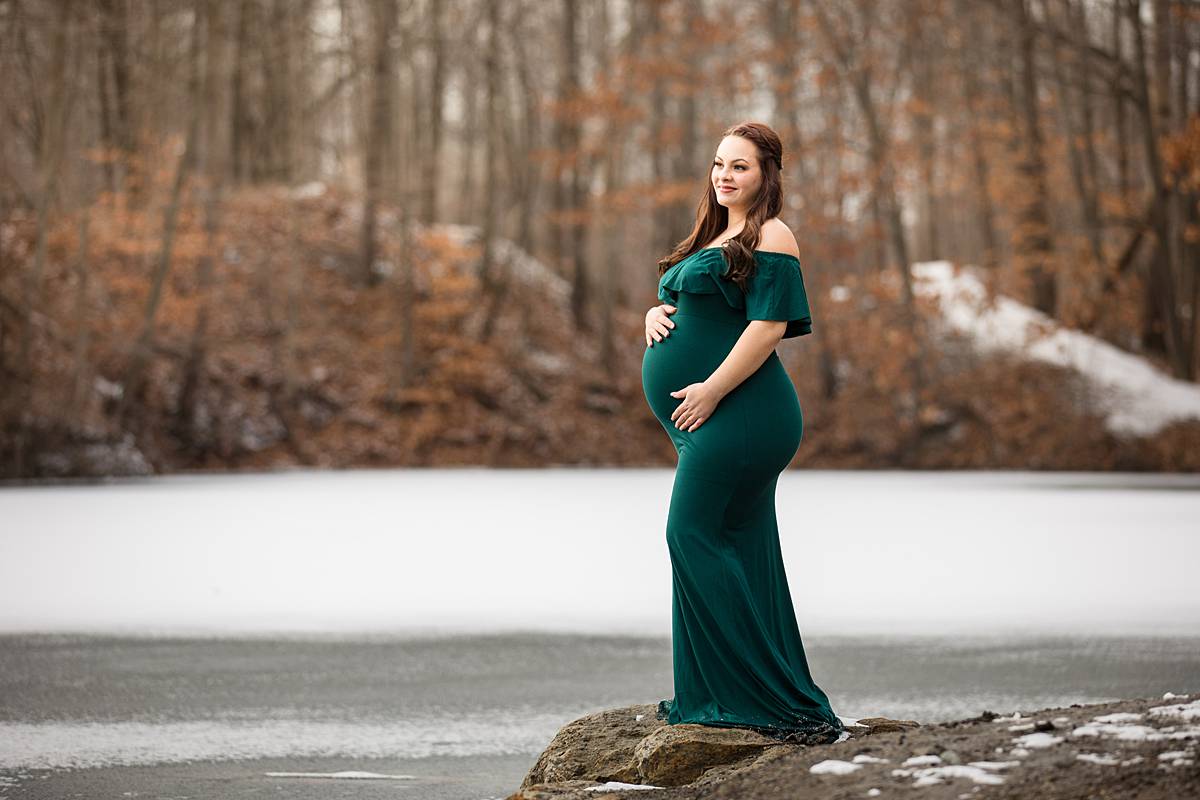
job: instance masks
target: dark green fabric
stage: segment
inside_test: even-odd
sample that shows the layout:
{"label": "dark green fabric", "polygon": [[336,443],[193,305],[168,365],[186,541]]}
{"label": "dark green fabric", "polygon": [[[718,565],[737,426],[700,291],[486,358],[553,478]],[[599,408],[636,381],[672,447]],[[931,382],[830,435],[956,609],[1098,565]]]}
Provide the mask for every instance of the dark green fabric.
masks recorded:
{"label": "dark green fabric", "polygon": [[[642,368],[643,387],[648,404],[672,440],[678,456],[667,521],[666,537],[672,568],[672,635],[674,698],[659,702],[659,715],[671,724],[695,723],[725,727],[749,727],[779,738],[810,743],[835,741],[844,728],[810,673],[794,610],[780,546],[775,501],[777,479],[793,457],[803,436],[803,419],[795,388],[775,351],[761,367],[723,398],[709,419],[693,432],[677,429],[670,417],[680,400],[669,393],[707,378],[724,360],[749,322],[747,305],[730,303],[728,294],[712,284],[711,253],[697,251],[660,278],[660,296],[677,306],[670,335],[646,348]],[[782,291],[777,270],[774,287],[755,308],[796,314],[795,283],[785,277]]]}
{"label": "dark green fabric", "polygon": [[700,249],[669,268],[660,278],[658,296],[663,302],[675,304],[679,292],[720,293],[732,308],[745,310],[745,319],[784,321],[788,323],[782,338],[790,338],[811,333],[811,313],[799,261],[794,255],[771,251],[755,250],[756,269],[749,279],[746,294],[734,283],[722,277],[727,269],[724,252],[720,247]]}

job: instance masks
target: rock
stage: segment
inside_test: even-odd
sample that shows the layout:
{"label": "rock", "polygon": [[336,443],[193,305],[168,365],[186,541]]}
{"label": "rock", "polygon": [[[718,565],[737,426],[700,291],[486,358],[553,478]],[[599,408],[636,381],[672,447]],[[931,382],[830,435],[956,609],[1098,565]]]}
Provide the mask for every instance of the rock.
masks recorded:
{"label": "rock", "polygon": [[858,723],[868,726],[868,730],[865,735],[872,735],[872,734],[906,730],[920,727],[920,723],[910,720],[898,720],[882,717],[869,717],[857,719]]}
{"label": "rock", "polygon": [[[748,729],[690,724],[669,725],[655,716],[656,704],[611,709],[582,717],[561,728],[527,774],[519,788],[508,800],[546,800],[573,797],[591,785],[612,781],[670,787],[714,781],[761,762],[772,750],[785,752],[803,749],[800,745],[785,743]],[[587,796],[596,797],[596,792],[586,792]]]}
{"label": "rock", "polygon": [[654,718],[655,704],[646,704],[605,710],[579,718],[562,727],[539,757],[521,784],[521,790],[536,785],[583,779],[595,782],[619,781],[630,783],[640,782],[633,751],[642,739],[665,723]]}
{"label": "rock", "polygon": [[[657,704],[645,704],[605,710],[576,719],[561,728],[528,772],[517,792],[506,800],[569,800],[606,797],[606,792],[593,790],[598,785],[611,782],[669,787],[700,786],[721,781],[740,771],[761,768],[768,762],[788,753],[807,750],[803,745],[783,742],[747,728],[686,724],[670,725],[656,716]],[[905,731],[921,727],[916,721],[874,717],[858,720],[859,726],[850,729],[852,739],[894,731]]]}
{"label": "rock", "polygon": [[693,724],[663,725],[640,741],[635,750],[636,765],[641,782],[662,786],[682,786],[693,782],[713,768],[732,764],[760,754],[767,748],[783,746],[777,741],[751,730]]}
{"label": "rock", "polygon": [[[1200,733],[1191,705],[1165,706],[1158,696],[1091,705],[1042,709],[1026,717],[1018,713],[1003,717],[987,712],[975,719],[925,724],[879,717],[860,720],[847,741],[811,746],[780,742],[742,728],[668,724],[656,718],[653,706],[637,706],[591,715],[566,726],[538,762],[543,774],[581,773],[574,778],[524,786],[508,800],[648,800],[651,796],[680,800],[793,800],[823,797],[973,797],[982,787],[1001,784],[996,797],[1077,800],[1082,797],[1137,797],[1141,800],[1171,800],[1195,795],[1197,769],[1193,755]],[[1036,730],[1019,737],[1008,729],[1013,721],[1052,720],[1060,736]],[[1086,725],[1105,731],[1081,739],[1066,733]],[[586,759],[607,759],[608,767],[589,770]],[[1014,741],[1045,742],[1053,746],[1013,747]],[[661,787],[649,794],[628,784]]]}
{"label": "rock", "polygon": [[516,792],[508,796],[505,800],[570,800],[587,797],[595,799],[606,797],[605,792],[589,791],[588,787],[599,785],[594,781],[580,779],[553,783],[540,783],[521,788]]}

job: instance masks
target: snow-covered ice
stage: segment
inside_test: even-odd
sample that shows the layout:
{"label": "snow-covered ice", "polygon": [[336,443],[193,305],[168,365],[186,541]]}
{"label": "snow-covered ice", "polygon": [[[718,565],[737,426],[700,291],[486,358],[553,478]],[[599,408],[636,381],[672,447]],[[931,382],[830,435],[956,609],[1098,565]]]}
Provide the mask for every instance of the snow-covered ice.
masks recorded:
{"label": "snow-covered ice", "polygon": [[[492,632],[509,629],[670,635],[670,565],[662,534],[673,475],[671,469],[433,470],[412,469],[233,475],[178,475],[96,486],[13,487],[0,494],[0,631],[152,632],[160,635],[386,631]],[[777,502],[784,562],[813,566],[791,589],[805,635],[1033,632],[1200,634],[1200,599],[1192,587],[1200,550],[1194,520],[1200,517],[1200,491],[1171,491],[1200,483],[1200,476],[1015,472],[993,473],[787,470],[779,479]],[[580,563],[594,576],[620,575],[626,588],[600,603],[578,587]],[[853,585],[886,587],[887,603],[875,593],[849,591]],[[814,552],[814,532],[838,530],[845,535],[823,538]],[[563,536],[563,514],[573,519],[569,538]],[[537,581],[514,581],[515,574],[538,575]]]}

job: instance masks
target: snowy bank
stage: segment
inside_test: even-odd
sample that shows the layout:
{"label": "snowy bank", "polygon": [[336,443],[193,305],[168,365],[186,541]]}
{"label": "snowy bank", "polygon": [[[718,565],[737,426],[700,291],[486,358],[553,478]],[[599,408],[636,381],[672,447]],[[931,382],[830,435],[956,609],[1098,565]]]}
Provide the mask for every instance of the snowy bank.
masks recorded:
{"label": "snowy bank", "polygon": [[946,260],[913,264],[914,290],[919,294],[938,298],[944,323],[953,330],[969,336],[980,350],[1016,353],[1032,359],[1076,370],[1094,387],[1096,398],[1107,415],[1106,426],[1112,433],[1145,436],[1155,434],[1165,426],[1178,420],[1200,419],[1200,385],[1175,379],[1143,359],[1084,332],[1067,328],[1036,309],[999,294],[989,303],[987,290],[973,267],[957,268]]}

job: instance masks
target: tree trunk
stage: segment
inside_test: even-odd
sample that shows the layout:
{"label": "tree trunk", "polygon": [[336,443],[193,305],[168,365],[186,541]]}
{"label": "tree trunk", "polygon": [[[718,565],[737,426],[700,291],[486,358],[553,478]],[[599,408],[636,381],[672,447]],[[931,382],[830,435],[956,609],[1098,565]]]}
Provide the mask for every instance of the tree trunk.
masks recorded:
{"label": "tree trunk", "polygon": [[[917,313],[910,266],[910,255],[895,184],[894,170],[888,135],[871,92],[874,80],[869,66],[852,60],[851,49],[825,12],[820,0],[811,1],[820,28],[852,91],[867,128],[868,158],[874,177],[873,196],[878,200],[900,273],[903,309],[907,329],[912,332],[916,345],[906,367],[911,379],[912,391],[899,400],[909,433],[901,444],[899,455],[902,463],[908,463],[916,456],[920,433],[917,414],[926,382],[924,366],[926,359],[925,337],[920,317]],[[863,9],[864,18],[871,9]]]}
{"label": "tree trunk", "polygon": [[582,138],[581,125],[574,107],[580,92],[581,55],[577,39],[577,0],[563,0],[563,20],[564,66],[562,97],[569,104],[562,114],[563,136],[559,157],[569,159],[571,164],[566,207],[570,212],[571,221],[564,229],[564,240],[568,248],[567,258],[572,265],[572,289],[570,301],[573,320],[580,331],[590,332],[595,330],[589,315],[590,290],[587,266],[586,229],[580,217],[585,208],[587,159],[581,149]]}
{"label": "tree trunk", "polygon": [[1016,0],[1012,7],[1017,27],[1023,155],[1018,170],[1024,178],[1024,199],[1017,214],[1016,252],[1020,265],[1031,280],[1032,305],[1049,316],[1057,314],[1057,290],[1049,212],[1049,193],[1047,181],[1042,128],[1040,119],[1035,54],[1036,31],[1029,6],[1030,0]]}
{"label": "tree trunk", "polygon": [[970,4],[970,0],[958,0],[958,15],[965,23],[963,44],[958,48],[959,66],[962,75],[971,163],[974,173],[973,187],[976,200],[976,218],[983,247],[982,266],[993,270],[997,265],[1000,254],[995,220],[996,214],[990,193],[990,173],[983,129],[984,120],[991,116],[984,108],[983,97],[979,76],[979,54],[985,52],[985,40],[979,19],[984,10]]}
{"label": "tree trunk", "polygon": [[[156,317],[172,264],[176,230],[181,209],[183,190],[196,154],[202,100],[200,90],[200,25],[193,25],[191,36],[189,90],[189,115],[183,153],[178,161],[168,204],[164,211],[164,225],[157,266],[154,272],[151,289],[147,301],[140,333],[132,348],[132,357],[123,382],[124,388],[116,416],[122,427],[126,426],[136,402],[143,397],[145,368],[153,352]],[[196,0],[196,16],[200,17],[202,0]]]}
{"label": "tree trunk", "polygon": [[25,312],[21,319],[16,375],[24,382],[19,390],[13,393],[15,410],[14,416],[18,419],[14,448],[14,475],[26,475],[26,460],[36,422],[33,406],[35,394],[35,368],[32,362],[35,312],[44,308],[44,277],[50,216],[59,180],[60,168],[63,159],[70,115],[68,62],[74,38],[74,4],[69,0],[64,0],[59,4],[51,41],[50,69],[47,110],[44,127],[39,138],[36,165],[38,184],[38,203],[33,264],[23,277],[22,305]]}
{"label": "tree trunk", "polygon": [[[443,0],[431,0],[428,12],[428,34],[431,51],[427,128],[424,132],[428,137],[428,162],[440,167],[442,158],[446,52],[442,26]],[[428,226],[438,222],[439,181],[432,181],[429,186],[424,187],[422,219]]]}
{"label": "tree trunk", "polygon": [[375,28],[372,57],[371,108],[370,124],[367,132],[364,159],[364,198],[358,278],[361,285],[370,287],[379,281],[374,267],[377,256],[377,208],[381,197],[384,166],[384,150],[392,135],[392,102],[390,77],[392,69],[391,37],[396,25],[398,15],[397,0],[373,0],[373,17]]}
{"label": "tree trunk", "polygon": [[1126,12],[1133,34],[1136,88],[1134,101],[1142,122],[1141,131],[1147,169],[1153,189],[1148,219],[1155,236],[1145,291],[1143,342],[1145,346],[1163,353],[1176,377],[1186,377],[1191,367],[1182,362],[1183,349],[1179,333],[1179,323],[1172,244],[1173,234],[1167,207],[1171,191],[1166,184],[1163,165],[1158,142],[1162,131],[1161,122],[1164,117],[1162,106],[1151,103],[1151,79],[1147,65],[1149,57],[1140,12],[1141,0],[1126,0]]}
{"label": "tree trunk", "polygon": [[500,0],[487,0],[487,35],[484,58],[484,71],[486,75],[485,124],[485,181],[483,189],[484,210],[481,235],[483,248],[480,263],[481,300],[485,305],[480,335],[482,342],[490,341],[494,335],[497,320],[503,307],[503,298],[507,290],[507,258],[497,263],[495,241],[498,234],[499,198],[498,179],[501,130],[503,124],[500,114],[500,39],[501,17]]}
{"label": "tree trunk", "polygon": [[224,50],[225,32],[222,14],[224,6],[216,0],[207,0],[203,4],[204,16],[196,21],[204,25],[206,54],[203,93],[205,114],[202,145],[197,148],[196,173],[205,177],[198,196],[203,207],[205,243],[197,264],[197,288],[198,300],[192,333],[184,362],[175,412],[175,433],[185,450],[190,450],[194,459],[199,460],[216,445],[211,419],[219,410],[205,404],[209,377],[207,368],[210,346],[209,319],[216,295],[221,288],[214,276],[220,243],[218,238],[225,171],[225,150],[219,140],[219,67]]}
{"label": "tree trunk", "polygon": [[[111,65],[112,81],[112,115],[110,121],[113,140],[119,149],[121,173],[127,179],[135,164],[136,135],[132,112],[130,69],[131,58],[128,37],[128,20],[125,0],[98,0],[101,36],[106,62]],[[145,175],[139,170],[136,179],[117,186],[129,191],[127,199],[130,207],[138,207],[145,196],[142,185]],[[108,96],[102,91],[102,99]]]}
{"label": "tree trunk", "polygon": [[[1073,184],[1080,208],[1080,215],[1091,252],[1094,267],[1086,272],[1091,278],[1093,289],[1088,292],[1089,298],[1096,298],[1105,261],[1102,246],[1102,231],[1096,203],[1097,189],[1090,181],[1080,143],[1084,136],[1076,124],[1073,110],[1076,104],[1075,89],[1081,98],[1086,98],[1090,92],[1086,84],[1089,79],[1088,73],[1073,67],[1069,80],[1063,61],[1063,54],[1055,38],[1051,37],[1049,47],[1054,80],[1059,100],[1056,104],[1062,128],[1067,141],[1068,161]],[[1070,0],[1066,0],[1067,5],[1068,31],[1073,27],[1070,23]],[[1075,52],[1086,52],[1086,47]],[[1050,16],[1048,7],[1045,16]]]}

